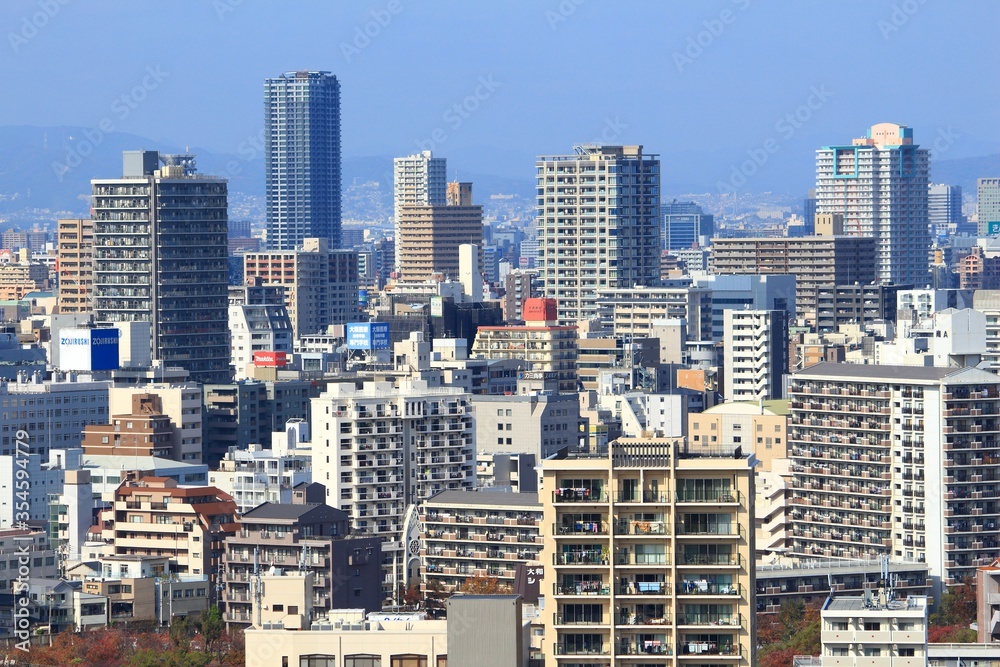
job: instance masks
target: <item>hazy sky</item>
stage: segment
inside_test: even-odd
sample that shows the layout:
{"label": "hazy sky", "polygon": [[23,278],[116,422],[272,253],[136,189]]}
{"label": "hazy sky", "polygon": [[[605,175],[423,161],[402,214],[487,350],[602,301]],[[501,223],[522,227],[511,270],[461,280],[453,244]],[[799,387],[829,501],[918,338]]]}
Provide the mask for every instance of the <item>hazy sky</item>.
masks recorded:
{"label": "hazy sky", "polygon": [[141,0],[4,0],[0,6],[0,78],[3,82],[0,125],[101,125],[171,143],[234,153],[256,138],[262,126],[262,79],[290,69],[330,70],[341,79],[344,156],[400,155],[431,145],[455,168],[510,175],[522,167],[530,179],[536,153],[563,153],[579,142],[642,143],[674,169],[683,164],[727,178],[733,166],[756,155],[762,162],[812,170],[813,150],[821,144],[848,142],[874,122],[891,121],[914,126],[917,140],[950,158],[999,152],[1000,3],[994,1],[890,0],[819,2],[720,0],[701,2],[550,0],[516,2],[397,0],[367,2],[228,0],[145,1]]}

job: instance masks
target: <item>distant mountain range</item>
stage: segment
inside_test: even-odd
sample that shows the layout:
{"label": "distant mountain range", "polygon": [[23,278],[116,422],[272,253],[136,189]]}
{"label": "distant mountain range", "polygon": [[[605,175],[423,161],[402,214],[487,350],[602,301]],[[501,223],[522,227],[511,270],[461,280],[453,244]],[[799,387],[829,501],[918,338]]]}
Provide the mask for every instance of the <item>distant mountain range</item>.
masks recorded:
{"label": "distant mountain range", "polygon": [[[103,134],[93,128],[61,127],[0,126],[0,215],[34,208],[84,215],[88,209],[86,196],[90,191],[90,178],[115,177],[121,174],[121,154],[123,150],[150,149],[168,153],[191,152],[196,154],[199,172],[228,176],[231,190],[257,196],[264,194],[263,155],[219,153],[200,148],[166,144],[132,134],[116,132]],[[1000,176],[1000,154],[984,156],[935,161],[932,168],[932,181],[961,185],[966,193],[975,193],[977,177]],[[392,179],[392,156],[346,157],[343,162],[343,180],[345,188],[356,183],[378,181],[378,191],[391,197]],[[483,201],[492,194],[515,194],[528,199],[534,197],[534,183],[529,169],[524,179],[462,169],[459,175],[462,181],[473,181],[476,201]],[[684,169],[684,163],[664,157],[664,192],[716,192],[718,183],[703,176],[714,169]],[[792,193],[809,189],[808,175],[772,173],[767,180],[761,179],[760,190]],[[481,161],[509,174],[519,172],[509,160],[492,160],[484,154]]]}

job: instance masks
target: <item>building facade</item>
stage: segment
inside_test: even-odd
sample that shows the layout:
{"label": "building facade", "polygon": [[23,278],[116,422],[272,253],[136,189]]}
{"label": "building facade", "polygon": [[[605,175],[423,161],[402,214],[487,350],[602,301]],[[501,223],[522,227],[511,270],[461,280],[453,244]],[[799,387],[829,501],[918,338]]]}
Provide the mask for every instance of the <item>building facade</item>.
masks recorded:
{"label": "building facade", "polygon": [[724,316],[723,355],[724,363],[723,394],[728,401],[753,401],[779,399],[783,397],[783,377],[788,371],[788,356],[789,344],[786,312],[773,310],[726,310]]}
{"label": "building facade", "polygon": [[443,206],[446,202],[447,179],[446,159],[441,157],[435,158],[431,151],[424,151],[410,156],[394,158],[394,237],[396,241],[394,249],[394,268],[398,271],[401,267],[400,244],[402,207],[407,206]]}
{"label": "building facade", "polygon": [[420,204],[403,204],[397,211],[398,222],[396,240],[396,249],[399,256],[399,275],[401,280],[419,282],[440,274],[443,278],[458,279],[460,275],[460,246],[465,245],[476,245],[480,256],[478,264],[482,265],[481,249],[483,245],[482,206],[472,205],[471,184],[462,183],[463,188],[461,196],[442,205]]}
{"label": "building facade", "polygon": [[58,310],[59,314],[76,313],[89,313],[93,311],[93,251],[94,247],[93,224],[92,219],[61,219],[57,221],[58,293]]}
{"label": "building facade", "polygon": [[229,380],[227,223],[227,180],[196,174],[193,155],[162,155],[154,151],[125,151],[122,179],[96,179],[92,181],[93,199],[94,267],[95,319],[104,322],[150,322],[153,360],[186,369],[195,382],[223,382]]}
{"label": "building facade", "polygon": [[660,164],[656,155],[643,153],[642,146],[577,146],[574,155],[541,156],[537,163],[537,216],[539,251],[538,263],[544,296],[557,300],[559,324],[572,326],[597,314],[597,289],[656,285],[659,279],[660,231]]}
{"label": "building facade", "polygon": [[660,439],[629,439],[612,442],[606,456],[543,461],[546,493],[542,494],[544,521],[542,562],[545,566],[545,664],[550,666],[631,664],[670,665],[688,663],[756,665],[753,546],[753,457],[738,456],[730,445],[709,453],[690,456],[679,441]]}
{"label": "building facade", "polygon": [[930,248],[931,244],[927,208],[928,203],[929,151],[914,143],[912,128],[891,123],[881,123],[871,127],[866,136],[855,140],[849,145],[826,146],[816,151],[816,179],[817,214],[829,213],[843,215],[845,234],[874,237],[876,244],[877,280],[882,283],[912,283],[920,285],[927,283]]}
{"label": "building facade", "polygon": [[340,248],[341,222],[341,153],[340,86],[338,79],[329,72],[311,71],[295,71],[266,79],[264,84],[265,172],[268,248],[283,251],[297,250],[307,238],[321,238],[327,240],[332,248]]}

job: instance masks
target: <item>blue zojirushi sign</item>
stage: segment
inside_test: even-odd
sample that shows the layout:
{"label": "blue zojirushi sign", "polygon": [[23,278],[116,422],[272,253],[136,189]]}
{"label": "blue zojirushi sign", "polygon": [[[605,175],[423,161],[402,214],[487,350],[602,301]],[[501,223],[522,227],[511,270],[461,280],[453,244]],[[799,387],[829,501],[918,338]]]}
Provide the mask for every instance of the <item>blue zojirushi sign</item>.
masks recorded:
{"label": "blue zojirushi sign", "polygon": [[119,368],[119,330],[114,328],[103,328],[101,329],[63,329],[59,331],[59,366],[61,370],[72,371],[93,371],[114,370]]}

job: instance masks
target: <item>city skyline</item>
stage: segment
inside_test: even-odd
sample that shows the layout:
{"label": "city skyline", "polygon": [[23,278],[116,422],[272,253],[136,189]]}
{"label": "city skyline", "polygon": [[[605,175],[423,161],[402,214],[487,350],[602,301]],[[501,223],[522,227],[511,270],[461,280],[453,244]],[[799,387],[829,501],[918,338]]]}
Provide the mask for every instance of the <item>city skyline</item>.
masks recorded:
{"label": "city skyline", "polygon": [[[471,16],[459,5],[411,6],[402,1],[358,7],[311,5],[316,24],[337,26],[325,40],[311,40],[311,25],[279,57],[257,48],[263,30],[281,27],[289,19],[272,8],[221,0],[163,15],[153,6],[137,10],[121,4],[84,11],[68,4],[34,26],[34,3],[11,3],[0,15],[8,26],[8,50],[0,69],[22,102],[0,111],[0,126],[30,125],[48,128],[52,162],[72,168],[79,147],[99,153],[103,142],[72,131],[61,137],[56,128],[97,128],[102,133],[130,133],[156,141],[233,156],[240,173],[263,176],[263,143],[258,94],[260,81],[283,70],[329,70],[343,85],[343,153],[346,158],[407,155],[426,149],[451,159],[452,168],[527,180],[535,156],[593,140],[611,144],[639,143],[664,156],[664,185],[672,193],[723,189],[727,184],[742,192],[805,190],[810,182],[787,183],[809,170],[813,150],[878,122],[896,122],[916,128],[935,160],[1000,153],[1000,137],[986,110],[996,107],[996,92],[985,86],[970,88],[949,67],[956,59],[987,64],[998,60],[996,46],[976,33],[995,23],[996,6],[965,3],[961,8],[918,4],[911,13],[891,1],[848,10],[820,5],[791,17],[745,0],[709,5],[611,7],[603,4],[540,3],[536,12],[515,12],[500,6]],[[229,55],[215,59],[164,50],[115,69],[112,75],[84,84],[80,68],[97,65],[86,53],[49,72],[53,59],[62,57],[66,30],[112,31],[117,39],[106,47],[115,51],[135,45],[124,26],[149,16],[154,33],[196,23],[208,54]],[[638,37],[647,36],[634,69],[614,67],[571,45],[608,25],[634,26]],[[871,33],[845,58],[826,59],[829,41],[846,29]],[[892,87],[858,73],[874,60],[892,68],[897,78]],[[489,20],[490,38],[480,40],[452,29],[459,21]],[[763,49],[750,43],[778,27],[795,38],[769,41]],[[542,58],[534,52],[547,46],[568,50],[575,58]],[[590,95],[582,67],[603,82],[604,95]],[[932,31],[935,40],[946,40],[949,59],[926,47]],[[934,80],[935,96],[898,94],[922,89]],[[429,37],[443,46],[420,50],[413,42]],[[54,85],[39,90],[34,84],[43,69]],[[431,77],[426,74],[447,62],[449,77]],[[637,90],[649,101],[634,103]]]}

